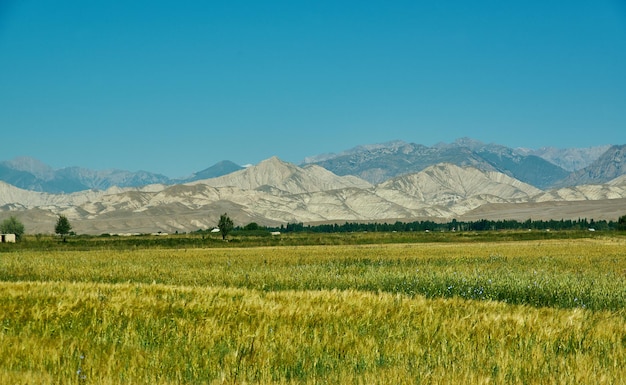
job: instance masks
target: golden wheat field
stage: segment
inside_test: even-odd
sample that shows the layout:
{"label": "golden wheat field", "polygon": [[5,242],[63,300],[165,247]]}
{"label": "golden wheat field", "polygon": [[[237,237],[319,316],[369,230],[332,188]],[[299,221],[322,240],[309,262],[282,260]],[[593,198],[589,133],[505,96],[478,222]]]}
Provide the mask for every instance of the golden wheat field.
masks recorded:
{"label": "golden wheat field", "polygon": [[343,246],[315,246],[251,248],[40,251],[19,250],[0,253],[0,384],[465,384],[621,384],[626,377],[626,241],[606,238],[571,240]]}

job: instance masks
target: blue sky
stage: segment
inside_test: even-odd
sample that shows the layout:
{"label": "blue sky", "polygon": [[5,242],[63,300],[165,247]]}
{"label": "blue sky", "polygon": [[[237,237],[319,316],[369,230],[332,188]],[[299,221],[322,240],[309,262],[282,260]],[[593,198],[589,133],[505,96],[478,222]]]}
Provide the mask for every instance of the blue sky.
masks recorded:
{"label": "blue sky", "polygon": [[398,139],[428,145],[464,137],[516,147],[584,147],[607,144],[626,144],[626,4],[623,0],[569,1],[234,1],[0,0],[0,161],[30,155],[56,168],[76,165],[96,169],[116,168],[157,172],[173,177],[188,175],[226,158],[240,164],[255,163],[274,155],[296,164],[307,156]]}

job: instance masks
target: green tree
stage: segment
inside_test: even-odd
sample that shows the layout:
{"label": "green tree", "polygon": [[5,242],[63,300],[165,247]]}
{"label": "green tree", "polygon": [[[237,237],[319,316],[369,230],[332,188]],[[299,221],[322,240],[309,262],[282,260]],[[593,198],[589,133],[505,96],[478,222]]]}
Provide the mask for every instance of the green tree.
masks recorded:
{"label": "green tree", "polygon": [[256,222],[252,222],[248,224],[242,228],[247,231],[256,231],[260,229],[260,227]]}
{"label": "green tree", "polygon": [[233,221],[229,218],[227,214],[226,213],[222,215],[221,215],[218,223],[218,227],[222,236],[223,240],[225,240],[228,234],[229,233],[233,230],[234,226]]}
{"label": "green tree", "polygon": [[618,219],[617,228],[618,230],[622,231],[626,231],[626,215],[622,216]]}
{"label": "green tree", "polygon": [[66,238],[67,234],[69,234],[72,228],[72,227],[67,217],[63,215],[60,215],[56,223],[55,228],[55,233],[62,236],[63,238],[63,242],[66,242]]}
{"label": "green tree", "polygon": [[15,234],[16,240],[20,240],[25,231],[24,225],[14,216],[11,216],[3,221],[0,225],[0,233],[7,234]]}

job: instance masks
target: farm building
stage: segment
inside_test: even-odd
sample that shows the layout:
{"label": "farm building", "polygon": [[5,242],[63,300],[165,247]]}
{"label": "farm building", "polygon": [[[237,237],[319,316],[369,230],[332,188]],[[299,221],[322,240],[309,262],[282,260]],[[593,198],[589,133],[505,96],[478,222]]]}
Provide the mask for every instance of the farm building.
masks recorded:
{"label": "farm building", "polygon": [[15,243],[16,241],[16,235],[14,234],[0,234],[0,243]]}

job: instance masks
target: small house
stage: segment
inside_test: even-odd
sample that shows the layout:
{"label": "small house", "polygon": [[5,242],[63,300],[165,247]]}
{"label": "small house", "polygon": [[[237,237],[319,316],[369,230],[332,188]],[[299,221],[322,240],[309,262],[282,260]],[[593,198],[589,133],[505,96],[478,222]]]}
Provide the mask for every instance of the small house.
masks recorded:
{"label": "small house", "polygon": [[14,234],[0,234],[0,243],[15,243],[16,241],[16,235]]}

